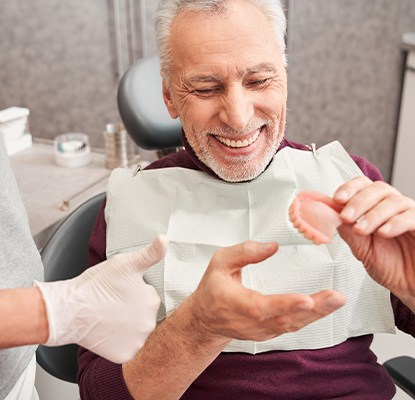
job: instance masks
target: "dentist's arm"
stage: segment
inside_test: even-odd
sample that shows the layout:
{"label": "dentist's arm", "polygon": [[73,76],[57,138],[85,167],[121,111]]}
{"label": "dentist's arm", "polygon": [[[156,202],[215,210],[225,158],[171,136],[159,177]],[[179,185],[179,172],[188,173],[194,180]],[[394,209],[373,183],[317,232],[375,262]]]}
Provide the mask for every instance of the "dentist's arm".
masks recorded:
{"label": "dentist's arm", "polygon": [[10,289],[0,290],[0,349],[30,344],[45,343],[48,337],[48,325],[45,305],[39,288],[21,288],[17,289]]}
{"label": "dentist's arm", "polygon": [[34,282],[37,287],[5,290],[0,291],[0,348],[39,343],[54,346],[72,343],[77,343],[114,362],[121,363],[130,360],[142,345],[156,324],[156,315],[160,300],[154,289],[143,281],[142,276],[147,269],[162,259],[167,249],[167,239],[163,236],[159,236],[147,247],[139,251],[117,255],[86,271],[76,278],[64,281],[52,282]]}

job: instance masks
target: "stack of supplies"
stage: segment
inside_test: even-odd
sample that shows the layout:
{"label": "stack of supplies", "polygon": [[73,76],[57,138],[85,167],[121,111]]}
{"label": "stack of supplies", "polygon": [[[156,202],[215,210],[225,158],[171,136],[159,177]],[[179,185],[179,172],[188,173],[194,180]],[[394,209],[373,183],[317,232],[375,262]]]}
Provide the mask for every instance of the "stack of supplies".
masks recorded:
{"label": "stack of supplies", "polygon": [[28,119],[30,113],[29,109],[20,107],[11,107],[0,111],[0,133],[3,137],[8,155],[12,155],[32,146],[32,137],[29,132]]}

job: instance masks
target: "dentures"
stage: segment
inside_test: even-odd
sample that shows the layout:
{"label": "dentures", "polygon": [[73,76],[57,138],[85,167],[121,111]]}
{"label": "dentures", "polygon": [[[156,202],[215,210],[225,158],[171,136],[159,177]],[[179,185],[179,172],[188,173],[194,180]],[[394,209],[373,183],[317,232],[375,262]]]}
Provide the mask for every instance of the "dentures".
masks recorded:
{"label": "dentures", "polygon": [[297,229],[308,239],[317,244],[329,243],[336,232],[338,227],[343,223],[339,215],[342,207],[335,203],[329,196],[315,191],[303,191],[298,194],[291,205],[289,211],[290,220]]}

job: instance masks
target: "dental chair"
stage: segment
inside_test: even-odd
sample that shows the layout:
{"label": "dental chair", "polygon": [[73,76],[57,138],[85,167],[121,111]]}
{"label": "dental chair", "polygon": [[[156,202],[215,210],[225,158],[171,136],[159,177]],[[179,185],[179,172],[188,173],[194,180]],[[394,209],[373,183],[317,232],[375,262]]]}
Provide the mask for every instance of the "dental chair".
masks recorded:
{"label": "dental chair", "polygon": [[157,150],[159,157],[171,152],[177,151],[182,145],[181,139],[182,127],[179,119],[174,119],[169,115],[162,96],[162,82],[158,57],[154,56],[141,59],[131,66],[125,73],[120,82],[117,95],[118,108],[123,124],[133,141],[140,147],[146,150]]}
{"label": "dental chair", "polygon": [[[80,274],[86,269],[88,254],[88,244],[90,235],[97,216],[104,199],[106,193],[101,193],[91,198],[82,204],[64,219],[59,225],[40,252],[45,272],[45,281],[52,281],[68,279],[72,278]],[[56,347],[39,346],[36,353],[37,363],[47,372],[53,376],[66,382],[77,383],[77,357],[78,345],[74,344]]]}
{"label": "dental chair", "polygon": [[411,357],[407,356],[401,356],[390,359],[383,364],[391,376],[396,386],[400,387],[401,389],[414,399],[415,399],[415,359]]}

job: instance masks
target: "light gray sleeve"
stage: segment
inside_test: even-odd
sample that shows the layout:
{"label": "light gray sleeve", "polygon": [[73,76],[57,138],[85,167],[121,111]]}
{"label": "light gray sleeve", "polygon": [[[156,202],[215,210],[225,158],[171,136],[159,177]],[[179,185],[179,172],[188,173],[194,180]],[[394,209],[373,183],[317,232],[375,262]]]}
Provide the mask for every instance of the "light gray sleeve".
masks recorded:
{"label": "light gray sleeve", "polygon": [[[1,133],[0,135],[0,262],[0,289],[31,286],[34,279],[43,280],[43,268],[40,256],[30,232],[28,220],[6,152]],[[19,377],[26,368],[35,351],[35,346],[25,346],[13,349],[0,351],[0,399],[4,398],[10,391]]]}
{"label": "light gray sleeve", "polygon": [[31,235],[27,215],[20,196],[15,178],[12,172],[8,157],[6,153],[2,139],[0,139],[0,202],[1,206],[0,213],[0,288],[21,287],[31,286],[34,279],[43,279],[43,269],[39,253]]}

